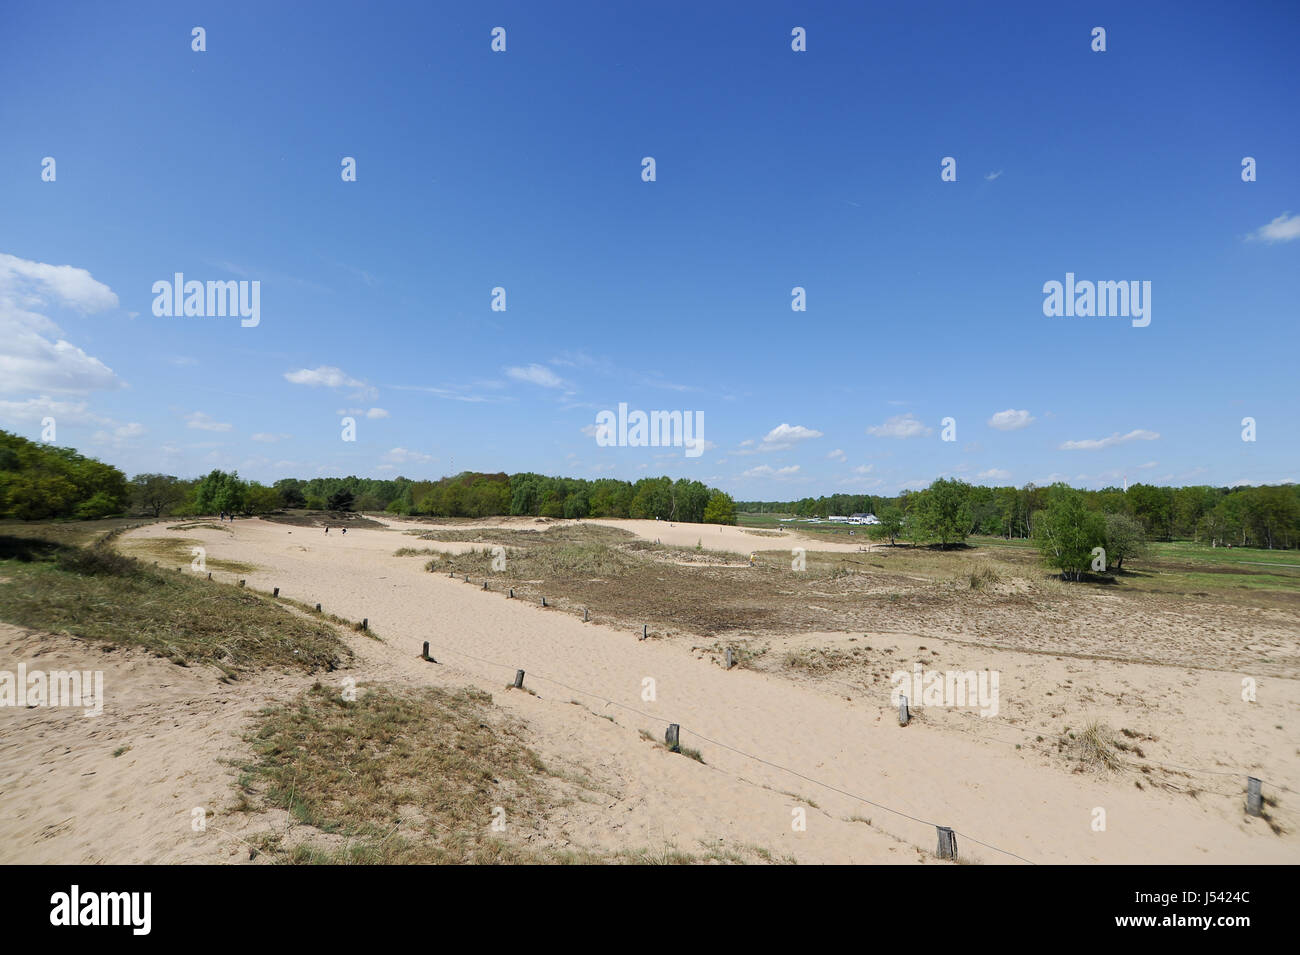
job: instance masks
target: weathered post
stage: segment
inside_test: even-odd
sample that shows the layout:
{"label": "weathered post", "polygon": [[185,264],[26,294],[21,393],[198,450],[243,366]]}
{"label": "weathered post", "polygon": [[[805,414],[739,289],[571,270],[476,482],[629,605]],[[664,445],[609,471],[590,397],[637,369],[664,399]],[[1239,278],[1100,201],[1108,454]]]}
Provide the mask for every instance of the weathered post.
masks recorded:
{"label": "weathered post", "polygon": [[320,603],[316,603],[315,608],[316,612],[321,612],[322,607]]}
{"label": "weathered post", "polygon": [[728,670],[734,666],[734,654],[732,648],[728,647],[725,651],[725,668]]}
{"label": "weathered post", "polygon": [[938,836],[938,856],[942,859],[957,860],[957,845],[954,831],[949,827],[937,826]]}
{"label": "weathered post", "polygon": [[276,587],[273,590],[273,597],[278,597],[280,588]]}
{"label": "weathered post", "polygon": [[513,687],[518,689],[522,689],[525,675],[525,671],[521,669],[516,671]]}
{"label": "weathered post", "polygon": [[1249,815],[1256,816],[1262,816],[1262,795],[1261,780],[1254,777],[1248,777],[1248,784],[1246,806],[1246,810]]}
{"label": "weathered post", "polygon": [[670,751],[680,753],[680,724],[669,724],[666,732],[665,739],[666,744]]}
{"label": "weathered post", "polygon": [[899,721],[901,726],[907,726],[910,720],[910,715],[907,697],[903,696],[900,700],[899,711]]}
{"label": "weathered post", "polygon": [[642,635],[640,639],[643,640],[647,639],[648,633],[647,625],[643,624],[643,631]]}
{"label": "weathered post", "polygon": [[361,626],[362,631],[368,631],[368,618],[363,618]]}

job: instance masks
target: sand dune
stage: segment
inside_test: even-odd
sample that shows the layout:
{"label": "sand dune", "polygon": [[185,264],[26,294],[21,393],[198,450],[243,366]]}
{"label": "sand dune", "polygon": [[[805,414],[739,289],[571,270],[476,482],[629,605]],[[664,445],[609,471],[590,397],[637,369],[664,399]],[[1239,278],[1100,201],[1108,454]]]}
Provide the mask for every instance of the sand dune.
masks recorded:
{"label": "sand dune", "polygon": [[[930,708],[903,729],[883,694],[741,669],[729,671],[685,640],[640,641],[633,632],[609,628],[423,570],[424,560],[392,556],[412,524],[337,533],[260,521],[239,521],[229,533],[192,528],[212,558],[251,562],[248,586],[312,603],[354,620],[366,617],[383,642],[352,636],[358,681],[480,686],[526,724],[543,759],[575,768],[609,793],[608,801],[561,807],[553,818],[559,844],[629,849],[670,844],[689,852],[703,842],[757,845],[803,862],[917,862],[932,859],[936,823],[957,828],[962,857],[985,863],[1107,863],[1296,862],[1300,847],[1288,808],[1279,809],[1283,837],[1241,812],[1244,781],[1232,776],[1186,778],[1202,792],[1196,798],[1169,788],[1136,787],[1132,776],[1078,773],[1040,751],[1034,737],[1066,710],[1152,729],[1149,757],[1183,765],[1256,771],[1272,783],[1300,789],[1293,748],[1300,696],[1295,680],[1272,679],[1256,705],[1235,704],[1240,674],[973,649],[968,635],[830,634],[783,636],[789,644],[861,641],[907,666],[932,651],[945,668],[995,668],[1003,672],[1002,711],[996,720]],[[27,766],[0,792],[0,818],[25,805],[21,820],[0,824],[0,843],[13,858],[85,856],[114,861],[173,861],[234,857],[238,840],[214,832],[198,846],[181,814],[229,784],[214,757],[237,747],[236,728],[258,699],[288,689],[291,678],[269,678],[254,689],[228,687],[160,661],[130,661],[122,678],[128,691],[110,700],[111,722],[93,731],[34,710],[20,746],[7,738],[4,764]],[[739,551],[790,546],[789,540],[662,522],[612,521],[650,540]],[[681,724],[683,744],[700,749],[706,765],[667,753],[640,738],[642,728],[661,740],[668,721]],[[519,667],[537,696],[502,691]],[[163,809],[177,817],[178,831],[153,831]],[[807,832],[792,831],[792,808],[806,808]],[[131,740],[132,750],[117,760],[107,754],[119,739]],[[158,523],[128,538],[174,534]],[[148,717],[159,708],[168,714],[165,734]],[[417,659],[426,639],[440,665]],[[1098,807],[1106,812],[1106,831],[1091,828]],[[15,637],[6,635],[3,655],[13,659]],[[159,699],[144,696],[153,683],[164,684]],[[642,698],[647,679],[654,682],[655,699]],[[48,829],[75,814],[69,830]],[[119,816],[129,823],[103,833]]]}

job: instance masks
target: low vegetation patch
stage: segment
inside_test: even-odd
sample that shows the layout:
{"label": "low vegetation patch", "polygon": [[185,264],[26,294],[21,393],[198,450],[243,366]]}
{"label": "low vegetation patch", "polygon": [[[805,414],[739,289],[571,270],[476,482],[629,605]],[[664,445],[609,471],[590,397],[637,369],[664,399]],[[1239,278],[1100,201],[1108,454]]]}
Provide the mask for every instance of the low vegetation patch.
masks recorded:
{"label": "low vegetation patch", "polygon": [[508,833],[536,832],[544,821],[542,805],[551,777],[539,757],[525,745],[518,728],[492,709],[490,695],[473,689],[450,692],[435,688],[358,688],[357,699],[349,703],[336,688],[317,684],[288,704],[263,710],[249,738],[256,755],[239,780],[245,810],[284,809],[294,821],[313,830],[287,848],[281,839],[269,846],[277,860],[292,863],[455,864],[571,861],[493,831],[494,810],[500,806]]}
{"label": "low vegetation patch", "polygon": [[158,570],[106,546],[72,547],[32,538],[0,537],[0,618],[17,625],[99,641],[109,645],[141,647],[180,665],[209,664],[221,670],[227,679],[263,667],[282,667],[308,671],[336,669],[352,655],[334,629],[298,616],[247,589],[211,582],[187,572]]}
{"label": "low vegetation patch", "polygon": [[[142,559],[157,560],[163,569],[184,567],[188,570],[194,557],[193,548],[204,546],[200,540],[189,538],[166,537],[162,538],[136,538],[125,542],[127,552]],[[237,573],[250,573],[258,569],[256,565],[244,562],[221,559],[205,555],[205,566],[209,570]]]}

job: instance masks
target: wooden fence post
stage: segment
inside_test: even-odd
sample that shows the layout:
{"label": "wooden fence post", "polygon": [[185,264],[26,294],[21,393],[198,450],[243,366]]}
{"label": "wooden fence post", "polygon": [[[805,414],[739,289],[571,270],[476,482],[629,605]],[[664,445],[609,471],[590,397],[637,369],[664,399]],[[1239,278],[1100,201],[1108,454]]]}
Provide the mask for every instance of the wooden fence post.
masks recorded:
{"label": "wooden fence post", "polygon": [[1246,808],[1248,814],[1254,816],[1262,816],[1262,795],[1261,782],[1258,778],[1252,777],[1248,777],[1248,784]]}
{"label": "wooden fence post", "polygon": [[957,860],[957,845],[954,831],[949,827],[937,826],[938,836],[938,856],[942,859]]}
{"label": "wooden fence post", "polygon": [[513,687],[522,689],[525,675],[525,671],[521,669],[516,671]]}
{"label": "wooden fence post", "polygon": [[908,707],[908,701],[906,695],[900,698],[899,713],[899,722],[901,726],[907,726],[910,720],[910,713]]}
{"label": "wooden fence post", "polygon": [[728,647],[725,652],[725,668],[728,670],[734,666],[734,656],[732,648]]}
{"label": "wooden fence post", "polygon": [[316,612],[321,612],[321,603],[316,603],[315,608]]}
{"label": "wooden fence post", "polygon": [[669,724],[665,737],[665,741],[670,751],[680,753],[680,724]]}
{"label": "wooden fence post", "polygon": [[273,589],[273,597],[278,597],[279,595],[279,588],[277,587]]}
{"label": "wooden fence post", "polygon": [[368,631],[368,618],[363,618],[361,626],[362,631]]}

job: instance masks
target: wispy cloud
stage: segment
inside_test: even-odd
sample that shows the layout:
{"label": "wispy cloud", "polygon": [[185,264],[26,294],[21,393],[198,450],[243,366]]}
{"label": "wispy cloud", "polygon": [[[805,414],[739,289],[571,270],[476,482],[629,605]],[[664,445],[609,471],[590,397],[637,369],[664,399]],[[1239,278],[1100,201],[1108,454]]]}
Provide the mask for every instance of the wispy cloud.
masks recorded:
{"label": "wispy cloud", "polygon": [[532,363],[526,366],[517,366],[505,368],[505,374],[510,378],[548,388],[565,388],[565,381],[545,366],[536,363]]}
{"label": "wispy cloud", "polygon": [[1122,436],[1117,432],[1107,437],[1100,439],[1068,440],[1059,445],[1059,450],[1100,450],[1124,444],[1138,440],[1150,441],[1159,439],[1160,435],[1152,430],[1136,429]]}
{"label": "wispy cloud", "polygon": [[378,394],[377,389],[362,380],[352,377],[336,366],[319,366],[313,369],[300,369],[284,373],[284,378],[291,383],[311,387],[346,388],[354,389],[354,396],[360,398],[373,398]]}
{"label": "wispy cloud", "polygon": [[395,447],[386,453],[383,457],[384,462],[395,465],[400,464],[425,463],[433,460],[431,455],[401,447]]}
{"label": "wispy cloud", "polygon": [[1248,239],[1263,241],[1269,243],[1287,242],[1300,237],[1300,216],[1294,216],[1289,213],[1284,213],[1249,235]]}
{"label": "wispy cloud", "polygon": [[795,465],[779,468],[774,468],[769,465],[761,465],[754,468],[747,470],[742,473],[742,477],[786,477],[791,476],[799,472],[801,466]]}
{"label": "wispy cloud", "polygon": [[892,417],[880,425],[872,426],[867,428],[867,433],[877,437],[905,439],[920,436],[927,436],[933,433],[933,428],[926,426],[910,412],[905,414]]}
{"label": "wispy cloud", "polygon": [[196,411],[186,416],[186,428],[217,432],[230,432],[233,426],[229,423],[220,423],[204,412]]}

